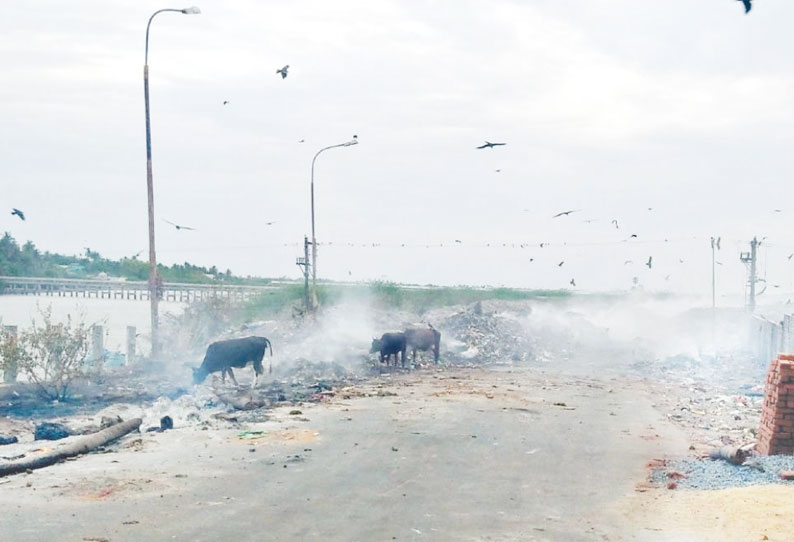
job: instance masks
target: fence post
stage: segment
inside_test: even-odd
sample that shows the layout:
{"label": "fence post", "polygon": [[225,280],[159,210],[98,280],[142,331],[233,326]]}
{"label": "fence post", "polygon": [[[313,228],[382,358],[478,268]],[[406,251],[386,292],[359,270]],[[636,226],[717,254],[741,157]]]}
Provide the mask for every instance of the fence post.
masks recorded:
{"label": "fence post", "polygon": [[127,335],[126,358],[126,364],[129,365],[133,364],[136,360],[136,326],[127,326]]}
{"label": "fence post", "polygon": [[99,369],[102,367],[104,360],[104,341],[103,326],[99,325],[93,325],[91,328],[92,335],[91,348],[91,362],[94,366],[94,368]]}
{"label": "fence post", "polygon": [[[13,360],[5,360],[6,364],[3,374],[3,381],[8,384],[15,383],[17,379],[18,367],[15,359]],[[14,325],[4,325],[3,328],[4,332],[9,335],[13,341],[17,341],[18,328]]]}

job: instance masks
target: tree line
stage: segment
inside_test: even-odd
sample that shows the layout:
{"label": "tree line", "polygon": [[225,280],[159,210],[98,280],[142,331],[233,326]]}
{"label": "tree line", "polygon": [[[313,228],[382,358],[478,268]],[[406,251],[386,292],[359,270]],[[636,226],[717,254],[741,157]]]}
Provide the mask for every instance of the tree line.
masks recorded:
{"label": "tree line", "polygon": [[[102,257],[98,252],[87,247],[82,255],[68,256],[37,249],[33,242],[29,241],[20,246],[7,231],[0,240],[0,275],[5,276],[64,278],[91,278],[103,273],[111,277],[119,277],[131,280],[148,280],[149,266],[147,261],[140,260],[135,256],[113,260]],[[208,268],[187,262],[170,266],[158,265],[158,272],[165,282],[214,283],[220,281],[233,284],[264,282],[266,280],[238,277],[234,276],[230,270],[220,271],[214,266]]]}

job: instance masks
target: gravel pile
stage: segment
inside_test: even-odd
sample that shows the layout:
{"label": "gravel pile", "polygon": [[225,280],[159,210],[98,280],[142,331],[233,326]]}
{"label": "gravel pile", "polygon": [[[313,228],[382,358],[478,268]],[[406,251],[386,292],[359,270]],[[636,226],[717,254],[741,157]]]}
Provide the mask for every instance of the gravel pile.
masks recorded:
{"label": "gravel pile", "polygon": [[651,474],[651,482],[655,485],[672,489],[687,489],[710,490],[778,483],[783,484],[794,484],[794,481],[786,481],[780,478],[780,471],[794,471],[794,456],[782,455],[774,456],[759,456],[751,458],[741,465],[734,465],[726,461],[706,459],[688,459],[668,461],[664,466],[653,470]]}

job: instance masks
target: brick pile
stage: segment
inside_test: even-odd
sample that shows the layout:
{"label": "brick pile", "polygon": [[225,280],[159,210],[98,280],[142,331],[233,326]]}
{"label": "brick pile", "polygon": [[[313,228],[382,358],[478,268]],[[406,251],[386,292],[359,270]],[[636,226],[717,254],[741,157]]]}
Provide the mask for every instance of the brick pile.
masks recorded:
{"label": "brick pile", "polygon": [[756,449],[762,455],[788,454],[794,454],[794,355],[781,354],[772,362],[767,377],[761,422]]}

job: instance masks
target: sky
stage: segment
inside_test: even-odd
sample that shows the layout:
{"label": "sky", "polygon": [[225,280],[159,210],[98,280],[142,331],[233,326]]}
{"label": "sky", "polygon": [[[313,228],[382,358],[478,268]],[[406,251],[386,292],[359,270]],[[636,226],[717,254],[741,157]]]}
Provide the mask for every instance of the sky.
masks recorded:
{"label": "sky", "polygon": [[[758,0],[749,15],[733,0],[492,0],[231,2],[196,0],[202,14],[161,13],[152,22],[149,56],[157,258],[163,264],[190,262],[244,275],[299,278],[304,235],[311,235],[309,188],[312,158],[319,149],[358,137],[359,145],[330,149],[317,158],[314,184],[319,278],[572,289],[583,291],[626,290],[637,284],[651,291],[711,293],[711,236],[722,238],[717,267],[718,297],[742,297],[747,273],[739,257],[754,236],[762,240],[758,267],[771,295],[794,297],[794,154],[790,151],[794,126],[794,3],[786,0]],[[0,183],[0,230],[49,251],[76,254],[90,248],[112,258],[148,255],[143,71],[146,22],[155,9],[189,7],[146,1],[4,1],[0,32]],[[493,149],[475,149],[486,140],[507,144]],[[9,213],[13,206],[26,212],[24,223]],[[287,79],[274,72],[286,63],[290,66]],[[196,231],[178,230],[165,221],[193,227]]]}

